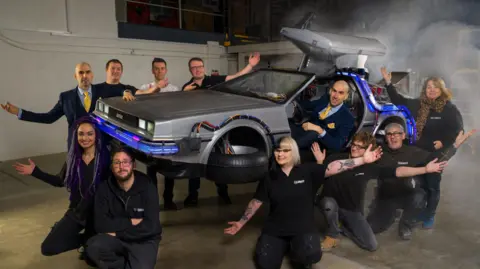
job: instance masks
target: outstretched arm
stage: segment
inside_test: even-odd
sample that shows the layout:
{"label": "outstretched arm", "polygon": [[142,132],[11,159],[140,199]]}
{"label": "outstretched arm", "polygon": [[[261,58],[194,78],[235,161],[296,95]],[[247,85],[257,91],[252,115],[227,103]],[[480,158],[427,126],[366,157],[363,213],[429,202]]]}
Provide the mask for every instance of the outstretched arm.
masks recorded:
{"label": "outstretched arm", "polygon": [[243,215],[240,219],[239,222],[242,226],[246,224],[253,216],[262,205],[264,203],[261,201],[256,199],[252,199],[249,203]]}
{"label": "outstretched arm", "polygon": [[407,167],[403,166],[399,167],[396,168],[396,177],[399,178],[405,177],[409,177],[426,174],[429,173],[438,173],[440,172],[446,167],[447,163],[446,161],[441,162],[437,162],[438,160],[437,158],[429,162],[426,166],[418,167]]}
{"label": "outstretched arm", "polygon": [[368,163],[372,163],[378,160],[382,156],[382,151],[381,147],[377,147],[375,150],[371,150],[372,146],[371,143],[366,150],[366,151],[362,157],[334,161],[328,164],[325,174],[325,177],[329,177],[340,173]]}

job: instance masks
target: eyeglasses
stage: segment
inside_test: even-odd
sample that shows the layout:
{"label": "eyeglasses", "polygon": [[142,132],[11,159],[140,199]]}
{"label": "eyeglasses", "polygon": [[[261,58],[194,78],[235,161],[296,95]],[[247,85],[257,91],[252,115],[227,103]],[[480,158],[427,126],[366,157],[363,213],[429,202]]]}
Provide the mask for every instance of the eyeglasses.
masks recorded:
{"label": "eyeglasses", "polygon": [[389,137],[395,136],[399,136],[403,134],[403,132],[389,132],[385,134],[387,135],[385,136],[391,136]]}
{"label": "eyeglasses", "polygon": [[131,161],[114,161],[112,164],[115,166],[120,166],[120,165],[124,166],[128,166],[133,162]]}
{"label": "eyeglasses", "polygon": [[275,153],[281,153],[279,152],[287,153],[291,151],[291,149],[275,149],[275,151],[274,149]]}
{"label": "eyeglasses", "polygon": [[358,144],[352,143],[351,148],[363,149],[364,150],[368,148],[368,146],[362,146]]}
{"label": "eyeglasses", "polygon": [[202,69],[205,67],[203,66],[193,66],[189,68],[192,70],[198,69]]}

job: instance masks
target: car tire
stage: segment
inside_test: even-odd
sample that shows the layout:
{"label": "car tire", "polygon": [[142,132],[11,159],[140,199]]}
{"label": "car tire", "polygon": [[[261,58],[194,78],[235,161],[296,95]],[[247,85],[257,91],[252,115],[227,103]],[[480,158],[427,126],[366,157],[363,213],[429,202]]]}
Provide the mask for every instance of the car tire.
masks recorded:
{"label": "car tire", "polygon": [[269,159],[266,153],[262,151],[256,151],[256,152],[244,154],[225,154],[214,152],[211,153],[209,159],[206,171],[206,178],[219,184],[244,184],[258,181],[264,177],[268,171]]}

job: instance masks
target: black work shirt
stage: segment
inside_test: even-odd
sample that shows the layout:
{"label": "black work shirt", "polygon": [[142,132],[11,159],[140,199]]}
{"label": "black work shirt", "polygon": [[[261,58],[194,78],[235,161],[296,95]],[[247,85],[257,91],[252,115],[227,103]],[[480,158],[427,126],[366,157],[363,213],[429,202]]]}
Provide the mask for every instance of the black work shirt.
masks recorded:
{"label": "black work shirt", "polygon": [[[371,179],[390,178],[395,177],[396,171],[396,167],[382,167],[375,163],[359,166],[330,177],[326,180],[321,197],[333,197],[340,208],[350,211],[363,213],[365,193],[368,181]],[[326,165],[333,161],[346,159],[350,158],[348,153],[341,153],[329,156],[325,162]]]}
{"label": "black work shirt", "polygon": [[317,191],[324,181],[326,166],[314,163],[308,163],[295,166],[288,176],[279,168],[275,171],[271,171],[267,177],[258,184],[254,198],[262,202],[270,202],[268,218],[263,229],[264,233],[276,236],[291,236],[316,231],[314,220],[314,201]]}
{"label": "black work shirt", "polygon": [[[217,76],[209,76],[205,75],[201,85],[198,85],[197,83],[197,88],[195,89],[206,89],[214,86],[221,83],[225,82],[227,76],[215,75]],[[186,86],[190,85],[193,81],[193,76],[187,83],[183,85],[182,90],[183,91]]]}

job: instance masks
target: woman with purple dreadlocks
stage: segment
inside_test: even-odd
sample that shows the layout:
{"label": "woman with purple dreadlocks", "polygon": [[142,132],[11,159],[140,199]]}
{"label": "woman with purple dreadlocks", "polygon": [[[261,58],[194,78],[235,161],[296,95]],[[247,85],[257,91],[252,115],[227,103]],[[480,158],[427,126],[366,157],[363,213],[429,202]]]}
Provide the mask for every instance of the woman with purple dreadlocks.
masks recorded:
{"label": "woman with purple dreadlocks", "polygon": [[[44,256],[51,256],[82,247],[88,238],[94,235],[93,222],[93,200],[96,187],[99,183],[108,177],[110,172],[109,165],[109,153],[102,141],[100,131],[96,128],[94,119],[89,117],[85,117],[78,120],[73,127],[75,131],[72,140],[72,145],[68,153],[67,159],[59,175],[52,175],[42,171],[34,162],[29,159],[29,164],[16,163],[14,166],[18,173],[25,175],[31,175],[55,187],[66,187],[70,194],[70,201],[69,206],[65,214],[54,226],[41,245],[41,251]],[[80,232],[85,229],[84,233]]]}

